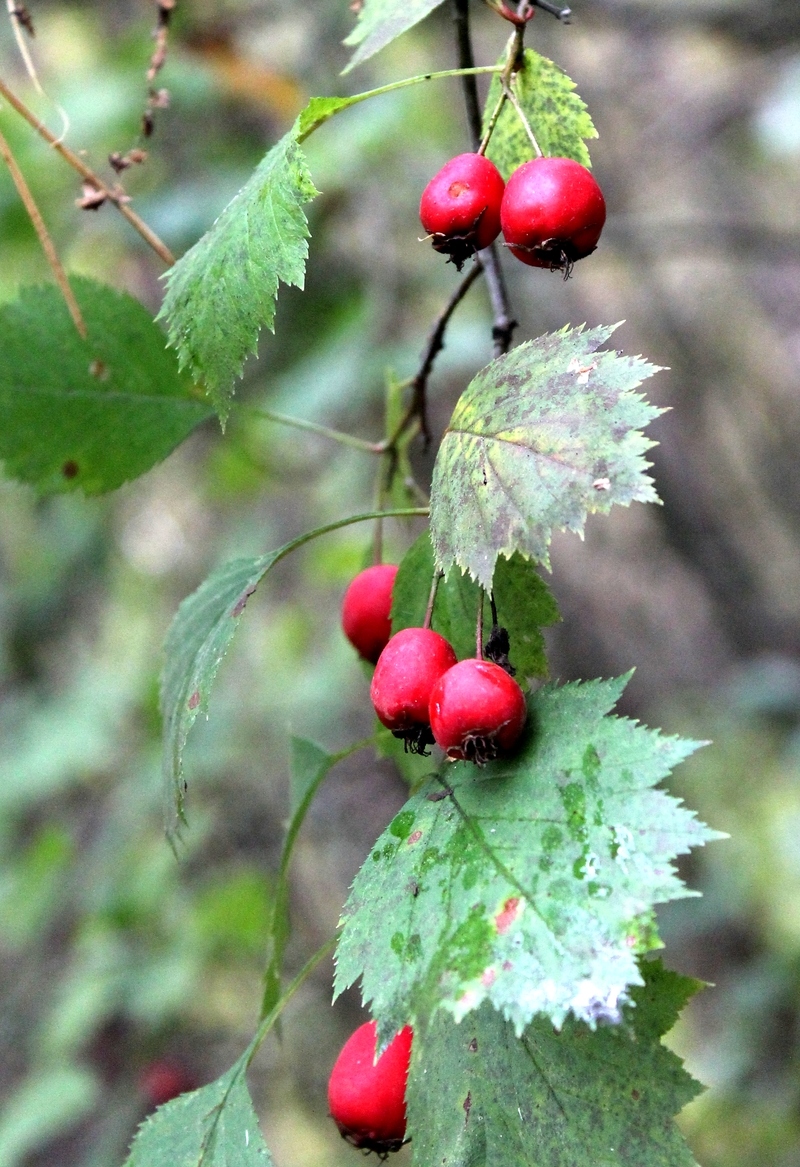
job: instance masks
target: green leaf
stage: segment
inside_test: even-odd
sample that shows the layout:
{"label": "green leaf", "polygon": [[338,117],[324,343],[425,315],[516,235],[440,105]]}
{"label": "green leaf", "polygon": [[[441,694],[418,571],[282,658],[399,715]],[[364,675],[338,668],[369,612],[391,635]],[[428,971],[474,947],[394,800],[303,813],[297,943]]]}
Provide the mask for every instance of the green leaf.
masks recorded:
{"label": "green leaf", "polygon": [[[598,135],[585,104],[575,91],[575,83],[553,62],[530,49],[525,49],[523,68],[514,76],[513,89],[544,155],[571,158],[586,167],[592,166],[585,139],[596,139]],[[530,137],[512,104],[506,100],[495,126],[486,153],[507,181],[513,171],[536,156]],[[494,76],[488,93],[484,114],[484,132],[500,97],[501,85],[499,77]]]}
{"label": "green leaf", "polygon": [[658,369],[640,358],[596,351],[615,329],[607,326],[590,330],[567,328],[519,346],[486,366],[473,380],[458,401],[436,458],[431,495],[431,529],[437,565],[447,573],[456,564],[486,587],[491,587],[496,558],[519,552],[549,568],[548,547],[554,528],[582,532],[587,513],[607,513],[613,504],[658,500],[643,455],[653,444],[639,431],[661,413],[632,391]]}
{"label": "green leaf", "polygon": [[228,415],[233,381],[240,375],[246,356],[256,351],[258,335],[263,325],[273,330],[279,282],[303,288],[309,232],[303,205],[315,197],[316,192],[297,141],[298,123],[271,149],[245,185],[223,211],[212,227],[166,274],[167,292],[158,317],[168,320],[169,343],[177,348],[180,364],[204,382],[223,422]]}
{"label": "green leaf", "polygon": [[345,40],[345,45],[359,45],[344,71],[346,73],[379,51],[424,18],[440,4],[443,0],[364,0],[359,12],[357,25]]}
{"label": "green leaf", "polygon": [[697,744],[663,736],[628,720],[606,715],[623,690],[625,679],[543,687],[529,699],[529,723],[519,751],[482,769],[467,763],[444,765],[441,778],[424,784],[389,825],[359,872],[344,910],[336,973],[337,994],[361,976],[362,994],[379,1023],[381,1035],[391,1037],[403,1024],[424,1022],[442,1004],[459,1020],[487,1000],[521,1032],[538,1012],[560,1027],[569,1012],[591,1023],[618,1019],[631,985],[642,983],[635,957],[659,944],[651,913],[656,904],[689,895],[671,863],[676,856],[716,836],[676,800],[655,787]]}
{"label": "green leaf", "polygon": [[141,1125],[133,1142],[125,1167],[216,1167],[269,1167],[272,1160],[263,1138],[246,1083],[245,1073],[250,1055],[249,1049],[226,1074],[208,1085],[174,1099],[161,1107]]}
{"label": "green leaf", "polygon": [[87,325],[88,340],[81,339],[58,289],[52,285],[23,288],[17,300],[0,307],[0,456],[9,475],[34,486],[44,495],[79,489],[90,495],[112,490],[144,473],[173,450],[212,410],[196,398],[187,379],[180,375],[174,355],[166,349],[164,335],[140,303],[128,295],[83,277],[73,277],[71,284]]}
{"label": "green leaf", "polygon": [[180,605],[167,634],[164,649],[165,660],[161,680],[161,710],[163,722],[163,774],[168,806],[167,829],[171,838],[175,836],[180,823],[184,821],[185,784],[183,777],[183,754],[189,733],[199,713],[207,713],[210,693],[219,667],[250,597],[271,567],[292,551],[321,535],[354,523],[374,519],[380,513],[399,516],[419,515],[420,510],[395,510],[383,512],[372,512],[351,516],[305,533],[276,550],[258,558],[235,560],[216,570]]}
{"label": "green leaf", "polygon": [[283,956],[290,934],[289,911],[289,864],[295,841],[316,792],[334,764],[340,759],[340,755],[331,755],[305,739],[292,736],[290,770],[291,816],[284,843],[278,877],[273,894],[268,937],[266,970],[264,980],[265,985],[262,1006],[262,1018],[277,1006],[281,996],[281,972]]}
{"label": "green leaf", "polygon": [[[493,587],[499,622],[510,633],[510,661],[518,671],[520,683],[527,677],[548,675],[544,641],[540,629],[560,620],[557,606],[551,592],[531,563],[516,553],[511,559],[499,559],[494,577]],[[459,659],[474,657],[476,652],[476,629],[479,587],[468,575],[456,570],[439,582],[432,617],[432,627],[451,642]],[[403,558],[393,589],[393,631],[423,624],[434,568],[434,558],[430,535],[427,531],[421,534]],[[489,604],[484,602],[485,630],[487,637],[491,623]]]}
{"label": "green leaf", "polygon": [[661,1044],[665,1001],[676,1014],[700,984],[665,970],[659,961],[641,964],[645,987],[631,990],[633,1004],[624,1010],[626,1024],[589,1030],[583,1022],[569,1019],[558,1033],[545,1018],[537,1018],[520,1037],[487,1003],[459,1025],[441,1012],[426,1033],[416,1033],[408,1091],[409,1123],[415,1163],[479,1167],[570,1167],[583,1163],[599,1167],[691,1167],[695,1163],[672,1117],[702,1089],[683,1068],[680,1059]]}

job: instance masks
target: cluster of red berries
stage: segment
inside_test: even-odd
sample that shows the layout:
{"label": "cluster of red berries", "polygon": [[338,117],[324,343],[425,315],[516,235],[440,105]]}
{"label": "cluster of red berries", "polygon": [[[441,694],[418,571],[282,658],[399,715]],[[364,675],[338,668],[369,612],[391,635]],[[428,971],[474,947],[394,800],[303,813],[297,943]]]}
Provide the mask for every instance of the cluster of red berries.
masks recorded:
{"label": "cluster of red berries", "polygon": [[560,157],[538,157],[514,170],[506,185],[494,164],[482,154],[464,153],[450,160],[433,178],[422,193],[419,217],[436,250],[448,254],[459,269],[470,255],[490,245],[501,232],[513,255],[528,265],[569,272],[574,262],[594,252],[605,222],[606,208],[602,191],[590,171],[571,159]]}
{"label": "cluster of red berries", "polygon": [[406,1129],[406,1102],[405,1097],[413,1034],[411,1027],[406,1026],[396,1035],[376,1061],[375,1057],[377,1040],[376,1023],[372,1021],[359,1027],[346,1042],[339,1054],[329,1078],[328,1091],[329,1110],[343,1137],[354,1146],[367,1152],[374,1151],[383,1158],[403,1145]]}
{"label": "cluster of red berries", "polygon": [[391,601],[397,566],[379,564],[360,573],[350,584],[343,600],[342,623],[346,635],[362,657],[376,665],[369,693],[378,718],[415,753],[423,753],[434,740],[450,760],[467,760],[482,764],[510,749],[521,735],[527,713],[524,693],[507,668],[491,660],[473,658],[458,662],[454,649],[444,637],[427,627],[409,627],[391,636]]}

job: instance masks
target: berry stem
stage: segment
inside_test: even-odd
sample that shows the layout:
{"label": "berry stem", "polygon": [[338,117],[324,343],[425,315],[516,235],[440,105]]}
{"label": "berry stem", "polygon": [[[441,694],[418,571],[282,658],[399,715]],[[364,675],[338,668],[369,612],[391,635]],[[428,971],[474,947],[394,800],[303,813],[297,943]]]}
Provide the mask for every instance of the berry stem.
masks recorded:
{"label": "berry stem", "polygon": [[439,583],[444,573],[437,569],[433,576],[423,624],[423,628],[430,629],[434,606]]}
{"label": "berry stem", "polygon": [[476,626],[476,657],[479,661],[484,659],[483,638],[484,614],[484,609],[485,593],[483,588],[479,588],[477,617]]}
{"label": "berry stem", "polygon": [[[485,271],[493,317],[494,357],[502,355],[508,351],[517,322],[512,316],[496,243],[479,254]],[[453,0],[456,37],[460,65],[463,71],[474,67],[474,58],[469,23],[469,0]],[[476,152],[480,146],[482,135],[482,121],[475,77],[472,73],[462,72],[461,76],[468,123],[473,148]]]}
{"label": "berry stem", "polygon": [[507,82],[503,79],[503,84],[506,95],[508,99],[511,103],[521,121],[537,155],[540,158],[544,156],[528,120],[526,115],[513,90],[513,79]]}

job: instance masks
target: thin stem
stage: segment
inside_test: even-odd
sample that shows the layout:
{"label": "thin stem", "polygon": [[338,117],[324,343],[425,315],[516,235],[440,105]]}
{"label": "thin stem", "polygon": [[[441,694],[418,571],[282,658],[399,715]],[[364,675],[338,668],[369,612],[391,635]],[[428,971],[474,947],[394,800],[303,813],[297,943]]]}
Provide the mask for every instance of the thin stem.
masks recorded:
{"label": "thin stem", "polygon": [[484,607],[485,594],[483,589],[479,587],[478,594],[478,605],[476,627],[476,656],[478,660],[484,660],[483,641]]}
{"label": "thin stem", "polygon": [[152,230],[124,201],[126,196],[118,189],[112,189],[71,150],[58,139],[51,132],[29,108],[8,87],[0,77],[0,93],[8,102],[57,153],[76,170],[89,185],[93,187],[115,206],[119,212],[169,267],[175,263],[175,258],[169,249]]}
{"label": "thin stem", "polygon": [[508,100],[510,101],[522,123],[538,157],[543,157],[543,152],[540,147],[525,113],[514,92],[512,82],[504,83],[504,87]]}
{"label": "thin stem", "polygon": [[422,628],[429,629],[431,624],[434,606],[439,583],[444,573],[439,570],[435,570],[433,576],[427,605]]}
{"label": "thin stem", "polygon": [[[462,84],[471,139],[475,151],[479,150],[482,134],[482,119],[475,78],[469,70],[475,65],[469,26],[468,0],[453,0],[459,63],[463,69]],[[508,351],[517,322],[512,317],[496,245],[494,243],[480,254],[485,272],[494,321],[492,331],[495,357]]]}
{"label": "thin stem", "polygon": [[334,949],[337,937],[333,937],[320,947],[306,963],[287,988],[276,1005],[263,1020],[258,1027],[251,1043],[245,1064],[244,1069],[249,1067],[256,1053],[267,1036],[294,995],[315,969]]}
{"label": "thin stem", "polygon": [[422,363],[412,382],[413,394],[406,416],[402,419],[394,440],[401,434],[412,418],[419,417],[420,427],[426,448],[430,443],[431,438],[427,417],[427,403],[426,398],[427,384],[435,359],[444,346],[444,336],[450,320],[455,310],[477,278],[484,272],[484,265],[480,255],[476,255],[473,266],[452,294],[447,304],[438,317],[430,334],[422,358]]}
{"label": "thin stem", "polygon": [[348,104],[327,110],[318,117],[308,122],[297,138],[298,143],[305,141],[307,137],[328,120],[331,116],[365,100],[420,83],[453,77],[473,76],[500,72],[503,67],[497,65],[476,67],[473,60],[469,66],[434,72],[403,79],[353,96],[344,100]]}
{"label": "thin stem", "polygon": [[373,443],[341,431],[336,430],[314,422],[285,415],[266,409],[239,405],[238,410],[269,421],[301,430],[311,432],[350,447],[378,455],[384,451],[381,443]]}
{"label": "thin stem", "polygon": [[498,617],[496,604],[494,595],[493,591],[489,593],[493,628],[498,626]]}
{"label": "thin stem", "polygon": [[86,341],[88,335],[86,325],[79,307],[44,221],[25,179],[4,136],[0,132],[0,153],[8,168],[13,181],[36,232],[43,250],[79,335]]}
{"label": "thin stem", "polygon": [[483,155],[486,151],[503,107],[507,98],[507,93],[505,87],[501,87],[500,95],[495,107],[490,118],[485,132],[478,148],[477,153]]}

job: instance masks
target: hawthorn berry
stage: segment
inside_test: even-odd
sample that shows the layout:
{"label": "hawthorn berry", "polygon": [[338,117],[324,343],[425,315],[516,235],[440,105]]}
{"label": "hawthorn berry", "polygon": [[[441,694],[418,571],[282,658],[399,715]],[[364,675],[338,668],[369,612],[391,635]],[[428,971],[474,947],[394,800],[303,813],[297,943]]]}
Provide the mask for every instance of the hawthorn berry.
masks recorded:
{"label": "hawthorn berry", "polygon": [[342,625],[344,633],[362,657],[374,665],[391,636],[391,614],[392,590],[398,569],[397,565],[379,564],[365,569],[352,580],[345,593],[342,605]]}
{"label": "hawthorn berry", "polygon": [[144,1068],[139,1077],[139,1088],[150,1107],[156,1108],[186,1092],[195,1089],[195,1083],[193,1078],[182,1065],[170,1059],[163,1059],[152,1062]]}
{"label": "hawthorn berry", "polygon": [[540,157],[522,165],[509,177],[501,207],[501,222],[504,238],[514,256],[529,265],[569,272],[574,262],[589,255],[595,250],[606,219],[606,205],[601,189],[589,170],[571,159],[558,157]]}
{"label": "hawthorn berry", "polygon": [[377,715],[381,722],[397,736],[405,739],[407,749],[420,754],[431,741],[428,710],[431,693],[435,684],[443,674],[457,663],[456,654],[447,640],[433,630],[420,627],[411,627],[400,631],[390,639],[379,658],[372,678],[370,694]]}
{"label": "hawthorn berry", "polygon": [[483,764],[511,748],[520,736],[527,716],[526,702],[519,684],[500,666],[490,661],[468,658],[441,675],[431,693],[429,711],[431,727],[435,741],[451,760],[467,760]]}
{"label": "hawthorn berry", "polygon": [[377,1035],[375,1022],[371,1021],[359,1027],[349,1038],[338,1055],[330,1076],[328,1086],[328,1101],[330,1113],[343,1137],[357,1148],[376,1152],[383,1157],[402,1146],[406,1129],[406,1110],[405,1093],[409,1067],[413,1034],[411,1027],[405,1026],[395,1037],[375,1062]]}
{"label": "hawthorn berry", "polygon": [[492,243],[500,232],[500,208],[505,185],[502,177],[492,162],[483,155],[466,152],[450,160],[430,181],[423,192],[420,204],[420,219],[427,234],[432,236],[432,244],[435,250],[447,254],[460,270],[467,258]]}

